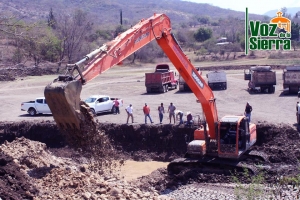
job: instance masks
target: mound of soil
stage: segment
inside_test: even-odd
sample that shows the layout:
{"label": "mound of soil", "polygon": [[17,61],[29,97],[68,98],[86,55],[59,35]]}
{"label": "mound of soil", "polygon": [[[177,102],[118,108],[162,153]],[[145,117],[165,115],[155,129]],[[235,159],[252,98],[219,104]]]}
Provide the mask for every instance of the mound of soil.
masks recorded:
{"label": "mound of soil", "polygon": [[0,81],[13,81],[20,77],[33,76],[38,76],[56,74],[57,72],[57,66],[56,64],[48,63],[43,63],[45,64],[41,64],[38,68],[37,66],[29,67],[22,64],[19,64],[13,67],[0,68]]}
{"label": "mound of soil", "polygon": [[48,149],[44,143],[36,142],[22,137],[16,139],[10,143],[6,142],[0,146],[0,198],[3,199],[144,199],[152,199],[159,194],[153,190],[149,193],[144,192],[125,181],[119,179],[117,175],[118,169],[116,166],[109,172],[96,173],[90,170],[90,162],[78,152],[70,148]]}

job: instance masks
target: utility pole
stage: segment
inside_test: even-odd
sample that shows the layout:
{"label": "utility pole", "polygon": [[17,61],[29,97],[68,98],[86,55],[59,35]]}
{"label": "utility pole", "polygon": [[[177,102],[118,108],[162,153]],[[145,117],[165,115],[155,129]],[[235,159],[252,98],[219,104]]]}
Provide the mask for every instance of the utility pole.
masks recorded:
{"label": "utility pole", "polygon": [[120,8],[120,23],[122,26],[122,10]]}

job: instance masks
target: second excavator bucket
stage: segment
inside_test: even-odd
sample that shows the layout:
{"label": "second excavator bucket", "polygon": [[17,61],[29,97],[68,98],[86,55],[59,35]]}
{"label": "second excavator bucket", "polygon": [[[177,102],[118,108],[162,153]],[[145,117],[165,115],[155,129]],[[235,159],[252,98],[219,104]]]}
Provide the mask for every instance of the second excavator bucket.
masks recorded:
{"label": "second excavator bucket", "polygon": [[83,137],[87,136],[89,132],[95,131],[95,123],[92,115],[89,110],[89,108],[80,98],[80,94],[82,89],[82,85],[81,81],[67,78],[63,76],[60,76],[51,83],[47,85],[44,91],[44,94],[47,102],[59,129],[66,137],[68,141],[72,141],[72,145],[80,145],[79,143],[82,141]]}

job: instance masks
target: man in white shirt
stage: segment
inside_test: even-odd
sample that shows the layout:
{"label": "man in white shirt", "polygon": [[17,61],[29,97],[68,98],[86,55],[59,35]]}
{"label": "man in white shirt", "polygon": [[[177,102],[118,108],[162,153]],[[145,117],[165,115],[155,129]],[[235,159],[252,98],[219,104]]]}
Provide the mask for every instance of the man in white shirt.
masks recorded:
{"label": "man in white shirt", "polygon": [[171,125],[171,120],[173,117],[174,123],[175,125],[175,113],[176,107],[172,104],[174,103],[170,103],[169,107],[168,108],[170,123]]}
{"label": "man in white shirt", "polygon": [[131,117],[132,121],[132,123],[134,123],[133,119],[134,121],[133,116],[133,108],[131,103],[125,110],[126,110],[128,116],[127,119],[127,125],[130,117]]}

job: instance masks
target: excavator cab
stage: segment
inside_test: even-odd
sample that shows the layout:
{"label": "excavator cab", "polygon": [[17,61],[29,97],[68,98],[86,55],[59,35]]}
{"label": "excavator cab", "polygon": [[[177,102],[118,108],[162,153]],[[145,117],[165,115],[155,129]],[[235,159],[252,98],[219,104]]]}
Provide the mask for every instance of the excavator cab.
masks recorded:
{"label": "excavator cab", "polygon": [[250,124],[245,116],[224,116],[220,121],[219,125],[218,146],[218,151],[219,157],[237,159],[249,149],[256,141],[256,128],[255,124]]}

